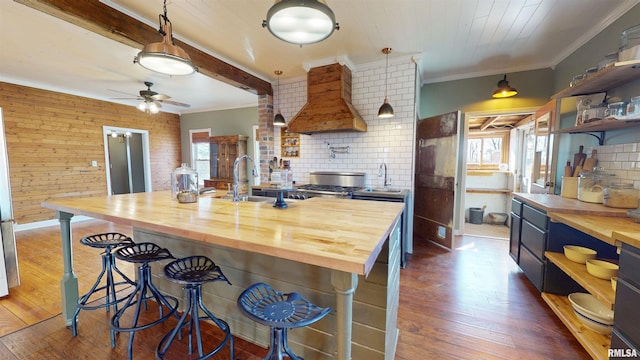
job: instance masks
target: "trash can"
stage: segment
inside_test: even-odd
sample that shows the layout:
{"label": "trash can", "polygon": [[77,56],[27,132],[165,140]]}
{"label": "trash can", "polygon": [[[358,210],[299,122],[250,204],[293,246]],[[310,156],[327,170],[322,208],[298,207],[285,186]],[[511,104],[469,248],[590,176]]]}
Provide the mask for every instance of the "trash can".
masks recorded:
{"label": "trash can", "polygon": [[483,222],[483,217],[484,209],[482,208],[477,208],[473,207],[475,208],[469,208],[469,222],[473,224],[482,224]]}

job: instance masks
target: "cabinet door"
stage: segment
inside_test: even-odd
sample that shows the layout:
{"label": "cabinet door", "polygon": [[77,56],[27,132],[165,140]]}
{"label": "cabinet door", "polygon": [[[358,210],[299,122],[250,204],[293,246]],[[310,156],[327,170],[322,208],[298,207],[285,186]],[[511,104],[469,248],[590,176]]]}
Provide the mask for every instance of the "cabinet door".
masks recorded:
{"label": "cabinet door", "polygon": [[520,249],[520,237],[521,221],[521,217],[512,212],[511,216],[510,239],[509,254],[514,260],[517,263],[519,263]]}
{"label": "cabinet door", "polygon": [[220,161],[219,152],[219,144],[216,142],[210,142],[210,178],[217,178],[219,175],[219,165]]}
{"label": "cabinet door", "polygon": [[226,142],[220,142],[219,145],[219,156],[220,160],[218,166],[218,178],[229,178],[231,177],[228,170],[229,168],[229,144]]}

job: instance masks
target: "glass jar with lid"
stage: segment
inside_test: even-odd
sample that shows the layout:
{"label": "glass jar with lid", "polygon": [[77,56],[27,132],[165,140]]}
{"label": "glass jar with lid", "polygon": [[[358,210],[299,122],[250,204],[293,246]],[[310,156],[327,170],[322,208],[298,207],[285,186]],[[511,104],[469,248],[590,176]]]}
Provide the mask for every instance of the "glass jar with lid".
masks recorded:
{"label": "glass jar with lid", "polygon": [[577,197],[579,201],[594,203],[603,203],[604,193],[604,188],[609,185],[614,174],[607,173],[601,168],[596,168],[595,170],[582,172],[579,177],[578,182],[578,188]]}
{"label": "glass jar with lid", "polygon": [[629,116],[639,116],[640,118],[640,96],[636,96],[631,98],[629,103],[627,106],[627,110],[626,114]]}
{"label": "glass jar with lid", "polygon": [[619,55],[619,61],[623,61],[634,60],[640,58],[640,38],[640,25],[636,25],[623,31],[621,34],[620,42]]}
{"label": "glass jar with lid", "polygon": [[198,173],[189,167],[186,163],[182,163],[181,167],[175,169],[172,173],[172,199],[177,200],[181,203],[192,203],[197,201],[199,193],[198,188]]}
{"label": "glass jar with lid", "polygon": [[626,102],[621,101],[623,102],[619,102],[609,103],[605,112],[605,118],[614,117],[620,117],[626,115],[627,106]]}
{"label": "glass jar with lid", "polygon": [[634,188],[633,183],[629,182],[623,182],[619,181],[617,182],[613,182],[604,187],[603,198],[603,205],[616,208],[633,209],[638,208],[638,198],[639,200],[638,190]]}

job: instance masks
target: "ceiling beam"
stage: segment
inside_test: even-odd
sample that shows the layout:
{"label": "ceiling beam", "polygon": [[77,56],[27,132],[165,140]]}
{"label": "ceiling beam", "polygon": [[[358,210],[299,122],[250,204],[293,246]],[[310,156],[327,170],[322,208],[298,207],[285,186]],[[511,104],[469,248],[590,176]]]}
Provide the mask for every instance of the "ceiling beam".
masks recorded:
{"label": "ceiling beam", "polygon": [[[157,29],[137,20],[106,5],[97,0],[13,0],[20,3],[71,23],[103,36],[141,50],[146,44],[161,41],[162,37]],[[243,89],[258,95],[273,94],[271,83],[261,79],[219,59],[174,38],[175,44],[185,50],[200,73],[207,76],[230,85]]]}
{"label": "ceiling beam", "polygon": [[482,124],[480,128],[480,131],[484,131],[485,130],[500,118],[500,116],[494,116],[496,117],[491,117]]}

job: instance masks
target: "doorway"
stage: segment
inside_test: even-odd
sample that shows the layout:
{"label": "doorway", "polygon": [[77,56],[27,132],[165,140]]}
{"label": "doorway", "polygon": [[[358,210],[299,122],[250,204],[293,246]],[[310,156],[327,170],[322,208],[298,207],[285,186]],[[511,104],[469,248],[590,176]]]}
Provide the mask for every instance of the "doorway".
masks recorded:
{"label": "doorway", "polygon": [[105,152],[105,166],[107,178],[107,188],[108,194],[112,195],[152,191],[151,186],[148,131],[136,129],[109,127],[104,125],[103,133]]}
{"label": "doorway", "polygon": [[463,165],[460,179],[464,193],[458,214],[460,218],[466,220],[460,222],[457,234],[509,239],[508,216],[510,209],[511,192],[518,191],[520,181],[523,157],[523,128],[532,123],[537,108],[521,108],[495,111],[471,112],[465,113],[465,141],[462,159]]}

